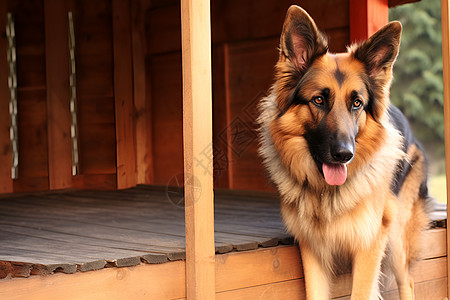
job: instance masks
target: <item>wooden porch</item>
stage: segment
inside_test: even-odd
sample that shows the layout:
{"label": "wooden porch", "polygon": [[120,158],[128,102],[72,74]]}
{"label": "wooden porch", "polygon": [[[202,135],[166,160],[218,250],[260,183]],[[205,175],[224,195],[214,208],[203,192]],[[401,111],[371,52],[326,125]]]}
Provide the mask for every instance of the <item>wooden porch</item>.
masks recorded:
{"label": "wooden porch", "polygon": [[[0,291],[0,299],[214,299],[304,299],[304,285],[299,250],[284,231],[273,187],[268,183],[256,153],[257,143],[253,125],[258,101],[270,85],[282,21],[290,1],[258,1],[226,0],[210,1],[148,0],[28,0],[0,0],[0,24],[6,24],[8,12],[14,16],[17,52],[17,90],[19,118],[17,122],[19,149],[12,147],[10,129],[8,67],[6,60],[0,59],[0,150]],[[413,0],[310,0],[299,3],[318,20],[318,25],[332,38],[331,51],[343,51],[351,41],[365,38],[386,21],[388,8]],[[440,207],[426,241],[425,259],[414,267],[417,299],[444,299],[447,295],[448,275],[446,215]],[[349,299],[351,280],[350,274],[342,274],[337,281],[333,298]],[[443,0],[444,69],[448,72],[448,1]],[[0,26],[0,57],[7,57],[8,40],[6,30]],[[398,299],[394,284],[385,282],[384,299]],[[76,117],[72,116],[70,97],[74,88],[77,94]],[[74,61],[67,41],[73,36],[75,40]],[[197,179],[201,182],[202,196],[196,199]],[[183,181],[186,188],[186,198],[179,192]],[[73,21],[71,26],[67,16],[70,11]],[[75,150],[78,156],[77,165],[73,157]]]}
{"label": "wooden porch", "polygon": [[[88,295],[96,299],[177,299],[186,298],[184,205],[182,192],[176,188],[140,186],[135,188],[118,191],[83,191],[15,196],[0,198],[0,234],[2,242],[0,253],[0,299],[81,299]],[[216,299],[304,299],[304,282],[298,248],[285,232],[280,217],[278,200],[274,195],[251,192],[240,192],[221,190],[215,192],[215,253]],[[442,299],[446,297],[447,270],[446,229],[445,212],[438,208],[433,214],[434,220],[425,242],[424,260],[414,266],[413,273],[416,283],[416,299]],[[336,282],[333,295],[334,299],[347,299],[350,293],[351,274],[342,274]],[[386,280],[383,294],[386,299],[398,299],[395,284]]]}

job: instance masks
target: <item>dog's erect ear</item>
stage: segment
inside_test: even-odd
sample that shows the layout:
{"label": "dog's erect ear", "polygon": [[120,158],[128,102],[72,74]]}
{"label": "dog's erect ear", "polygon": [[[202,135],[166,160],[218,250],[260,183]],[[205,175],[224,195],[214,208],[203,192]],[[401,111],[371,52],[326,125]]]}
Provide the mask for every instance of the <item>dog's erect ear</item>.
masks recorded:
{"label": "dog's erect ear", "polygon": [[397,57],[399,50],[402,27],[401,22],[393,21],[381,28],[366,41],[359,45],[350,49],[356,59],[360,60],[365,65],[371,84],[372,99],[369,104],[369,111],[376,121],[379,121],[386,111],[389,105],[389,90],[392,79],[392,75],[393,65]]}
{"label": "dog's erect ear", "polygon": [[288,10],[284,23],[280,43],[280,52],[302,71],[306,70],[314,59],[316,57],[325,54],[328,49],[328,45],[326,37],[318,30],[316,25],[313,20],[303,9],[293,4]]}
{"label": "dog's erect ear", "polygon": [[399,50],[402,27],[401,23],[397,21],[393,21],[381,28],[366,41],[357,47],[354,51],[354,57],[361,61],[365,64],[368,73],[370,77],[375,78],[383,77],[387,75],[391,76],[392,67],[398,54]]}

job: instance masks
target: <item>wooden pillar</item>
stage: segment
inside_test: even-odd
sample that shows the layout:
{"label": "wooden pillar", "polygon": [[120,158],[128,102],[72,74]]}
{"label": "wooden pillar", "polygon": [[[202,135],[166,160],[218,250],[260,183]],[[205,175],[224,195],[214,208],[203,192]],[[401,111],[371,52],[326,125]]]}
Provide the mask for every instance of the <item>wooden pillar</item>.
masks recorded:
{"label": "wooden pillar", "polygon": [[356,42],[364,40],[369,37],[389,21],[389,15],[388,8],[389,10],[388,0],[350,0],[350,42]]}
{"label": "wooden pillar", "polygon": [[[442,33],[443,74],[444,98],[444,110],[445,132],[445,147],[446,169],[447,191],[447,216],[450,216],[450,208],[449,204],[450,194],[450,59],[450,28],[449,17],[449,0],[441,0],[441,11]],[[448,250],[450,246],[450,230],[447,229],[447,257],[448,255]],[[448,276],[447,283],[447,292],[450,293],[450,276]],[[447,274],[450,274],[450,260],[447,259]]]}
{"label": "wooden pillar", "polygon": [[11,175],[12,161],[12,149],[10,137],[10,125],[9,104],[10,96],[8,84],[8,75],[7,52],[6,24],[7,6],[6,1],[0,1],[0,193],[9,193],[13,192],[13,184]]}
{"label": "wooden pillar", "polygon": [[151,90],[146,77],[146,30],[145,30],[147,11],[150,6],[150,0],[136,0],[131,2],[132,26],[133,75],[134,91],[134,101],[136,112],[136,151],[137,173],[137,184],[151,184],[153,181],[153,173],[152,140],[151,103],[147,100]]}
{"label": "wooden pillar", "polygon": [[126,0],[112,0],[113,20],[113,40],[114,62],[114,94],[115,102],[116,146],[117,184],[117,188],[121,189],[135,186],[137,181],[136,170],[136,148],[134,126],[133,82],[132,63],[132,49],[130,13],[130,1]]}
{"label": "wooden pillar", "polygon": [[71,131],[69,68],[69,60],[68,13],[66,1],[56,0],[45,0],[44,3],[46,67],[47,110],[48,146],[49,190],[68,188],[72,186],[72,150]]}
{"label": "wooden pillar", "polygon": [[186,290],[188,299],[215,299],[215,265],[213,189],[212,134],[212,102],[211,79],[211,49],[210,26],[210,0],[181,0],[182,48],[183,94],[183,130],[184,152],[185,210],[186,234]]}

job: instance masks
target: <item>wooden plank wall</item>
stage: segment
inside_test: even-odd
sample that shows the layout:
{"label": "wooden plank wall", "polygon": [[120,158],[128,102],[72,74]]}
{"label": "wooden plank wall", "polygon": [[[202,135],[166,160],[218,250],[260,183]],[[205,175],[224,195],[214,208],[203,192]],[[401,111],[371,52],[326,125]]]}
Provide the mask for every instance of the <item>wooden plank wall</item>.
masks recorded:
{"label": "wooden plank wall", "polygon": [[69,48],[68,41],[69,37],[68,20],[68,11],[66,1],[52,0],[44,0],[45,32],[46,81],[47,97],[47,106],[48,116],[47,120],[48,140],[48,163],[49,177],[48,179],[49,189],[62,189],[71,187],[72,183],[72,145],[70,131],[70,124],[71,120],[70,111],[70,87],[67,83],[69,76]]}
{"label": "wooden plank wall", "polygon": [[[214,174],[216,187],[251,190],[271,190],[257,154],[257,142],[255,129],[256,103],[266,92],[272,83],[273,67],[278,57],[277,47],[285,13],[291,2],[266,0],[262,1],[220,0],[212,2],[211,13],[213,52],[213,98],[214,120]],[[152,1],[146,17],[148,34],[147,47],[147,75],[151,84],[150,96],[152,105],[151,131],[154,180],[151,183],[164,185],[175,181],[175,177],[183,172],[181,127],[182,121],[181,85],[180,26],[180,9],[178,1]],[[349,40],[349,11],[348,0],[329,1],[319,0],[302,2],[303,7],[316,19],[319,27],[324,30],[330,37],[332,51],[343,51]]]}
{"label": "wooden plank wall", "polygon": [[92,1],[88,0],[76,0],[73,9],[74,25],[75,29],[76,57],[78,118],[80,169],[81,176],[75,176],[77,187],[98,188],[116,188],[116,146],[114,86],[114,62],[113,43],[112,2],[107,0]]}
{"label": "wooden plank wall", "polygon": [[[46,0],[8,0],[0,5],[1,21],[8,10],[15,16],[17,39],[17,65],[19,109],[19,180],[10,180],[11,151],[9,139],[7,110],[9,90],[6,82],[7,72],[4,61],[0,62],[0,86],[2,115],[0,127],[1,193],[70,188],[112,189],[129,187],[137,184],[177,185],[183,174],[181,58],[181,30],[179,1],[71,0],[56,1]],[[212,36],[214,144],[214,178],[216,187],[249,190],[271,190],[257,154],[256,117],[256,104],[266,93],[272,82],[274,65],[278,57],[277,47],[283,20],[291,1],[218,0],[211,3]],[[300,3],[329,36],[332,51],[343,51],[349,40],[349,0],[314,0]],[[77,106],[79,154],[79,175],[71,176],[69,168],[71,164],[70,123],[68,119],[68,88],[67,19],[66,13],[69,9],[73,14],[75,31]],[[6,40],[4,34],[0,39],[0,54],[6,51]]]}
{"label": "wooden plank wall", "polygon": [[[20,149],[19,162],[19,179],[14,181],[14,190],[48,189],[48,139],[47,120],[48,116],[46,98],[46,78],[45,74],[46,66],[45,43],[44,8],[43,1],[26,1],[12,0],[7,2],[7,10],[13,14],[15,23],[17,58],[17,92],[19,116],[18,121],[18,140]],[[9,102],[9,97],[1,100]],[[8,70],[0,70],[7,74]]]}
{"label": "wooden plank wall", "polygon": [[[0,125],[0,182],[0,193],[19,192],[38,190],[74,188],[113,189],[117,187],[127,187],[136,185],[136,169],[135,156],[124,152],[134,152],[134,126],[133,87],[131,68],[131,43],[113,43],[131,35],[130,9],[121,9],[120,4],[125,4],[125,8],[131,6],[128,1],[116,2],[115,11],[111,0],[66,0],[62,1],[46,0],[8,0],[0,2],[1,25],[6,23],[6,12],[12,12],[15,21],[17,60],[19,126],[19,178],[11,180],[11,149],[9,137],[9,91],[7,82],[8,70],[5,60],[7,43],[4,25],[1,26],[0,49],[1,58],[0,67],[1,118]],[[72,176],[72,147],[70,135],[68,25],[68,10],[73,12],[75,32],[78,139],[80,163],[78,176]],[[113,11],[117,12],[117,26],[113,27]],[[116,176],[119,165],[121,176]],[[114,29],[119,35],[113,36]],[[129,59],[121,59],[122,54]],[[126,111],[121,105],[125,103]]]}

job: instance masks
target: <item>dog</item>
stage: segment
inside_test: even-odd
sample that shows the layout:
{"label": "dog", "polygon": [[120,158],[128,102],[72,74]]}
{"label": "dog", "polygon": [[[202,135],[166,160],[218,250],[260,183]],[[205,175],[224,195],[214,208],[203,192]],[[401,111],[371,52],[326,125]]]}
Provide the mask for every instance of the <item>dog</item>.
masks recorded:
{"label": "dog", "polygon": [[259,153],[271,179],[278,189],[281,200],[281,214],[286,227],[299,243],[304,272],[307,299],[330,299],[330,283],[339,272],[340,265],[346,261],[351,268],[353,281],[351,299],[379,299],[380,295],[379,280],[385,265],[390,267],[397,282],[401,299],[414,299],[414,282],[409,272],[410,264],[419,258],[422,237],[429,224],[430,199],[427,188],[427,165],[425,153],[413,135],[407,121],[401,112],[390,103],[389,92],[393,75],[393,66],[399,51],[402,25],[396,21],[388,23],[364,42],[350,46],[345,53],[329,53],[327,37],[319,31],[313,19],[299,6],[291,6],[287,12],[280,40],[279,59],[275,67],[274,83],[268,94],[259,104]]}

